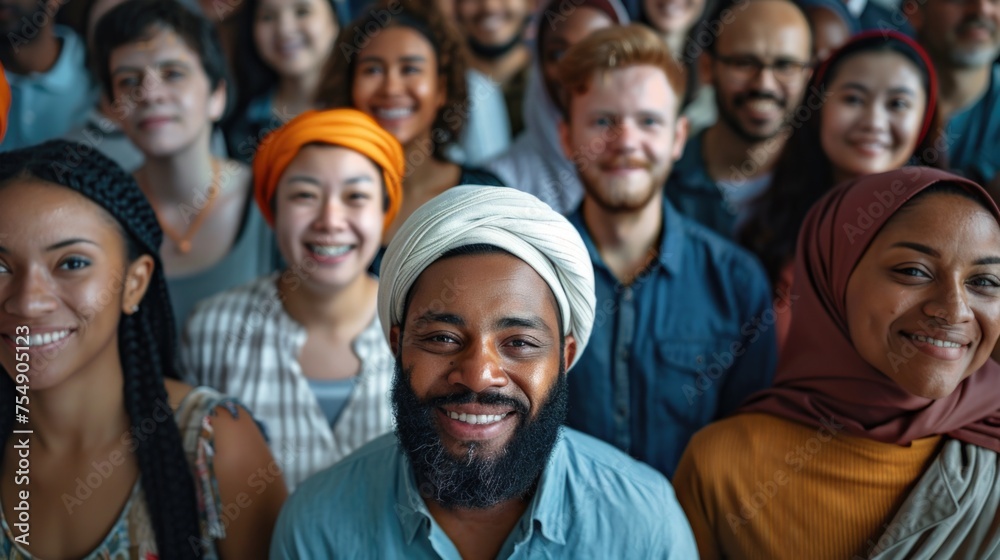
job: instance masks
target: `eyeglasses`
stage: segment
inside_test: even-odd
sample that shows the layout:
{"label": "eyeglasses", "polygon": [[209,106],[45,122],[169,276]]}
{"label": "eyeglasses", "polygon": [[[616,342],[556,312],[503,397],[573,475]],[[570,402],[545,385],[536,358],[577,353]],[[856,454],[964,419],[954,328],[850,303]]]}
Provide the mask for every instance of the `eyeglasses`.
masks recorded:
{"label": "eyeglasses", "polygon": [[805,62],[792,59],[780,58],[770,63],[766,63],[755,57],[742,55],[732,56],[713,54],[714,59],[729,67],[734,74],[742,79],[750,79],[755,77],[765,69],[770,69],[777,80],[786,81],[799,77],[804,71],[812,66],[809,62]]}

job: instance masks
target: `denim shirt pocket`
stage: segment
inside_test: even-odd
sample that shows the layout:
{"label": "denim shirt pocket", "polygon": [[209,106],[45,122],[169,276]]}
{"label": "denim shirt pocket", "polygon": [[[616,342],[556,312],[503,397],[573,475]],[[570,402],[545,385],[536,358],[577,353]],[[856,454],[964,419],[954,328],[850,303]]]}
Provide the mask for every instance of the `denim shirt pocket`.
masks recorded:
{"label": "denim shirt pocket", "polygon": [[721,335],[713,339],[657,341],[657,354],[662,365],[654,384],[657,393],[663,401],[654,407],[664,415],[661,420],[684,425],[693,430],[697,430],[715,418],[718,404],[718,395],[727,372],[736,359],[727,351],[731,340],[739,340],[738,335],[729,336]]}

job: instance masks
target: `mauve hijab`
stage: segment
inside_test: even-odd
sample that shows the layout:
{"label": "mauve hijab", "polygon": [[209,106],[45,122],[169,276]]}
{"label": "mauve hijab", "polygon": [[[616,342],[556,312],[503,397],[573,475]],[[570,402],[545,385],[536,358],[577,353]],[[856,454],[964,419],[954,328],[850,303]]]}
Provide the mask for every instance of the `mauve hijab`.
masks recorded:
{"label": "mauve hijab", "polygon": [[912,197],[942,181],[963,188],[977,196],[1000,223],[1000,211],[978,184],[943,171],[922,167],[907,167],[893,171],[864,177],[839,185],[817,202],[808,213],[799,236],[795,268],[791,330],[772,387],[751,396],[740,412],[762,412],[819,427],[821,420],[834,419],[849,434],[882,442],[906,445],[916,439],[940,434],[1000,452],[1000,365],[991,360],[957,386],[952,395],[936,400],[913,396],[858,355],[849,336],[846,314],[846,292],[850,275],[883,225]]}

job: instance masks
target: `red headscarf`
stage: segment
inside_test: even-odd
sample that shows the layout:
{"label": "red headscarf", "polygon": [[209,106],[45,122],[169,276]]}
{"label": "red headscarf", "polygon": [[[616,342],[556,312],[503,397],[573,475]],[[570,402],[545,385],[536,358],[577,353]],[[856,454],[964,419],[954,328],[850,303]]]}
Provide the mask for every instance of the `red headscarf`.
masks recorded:
{"label": "red headscarf", "polygon": [[793,290],[793,316],[791,330],[772,388],[751,396],[740,412],[762,412],[819,427],[822,419],[832,419],[845,426],[846,433],[888,443],[906,445],[915,439],[941,434],[1000,452],[1000,365],[991,360],[961,383],[951,395],[935,400],[911,395],[859,356],[850,338],[846,318],[846,291],[852,272],[881,228],[911,198],[935,184],[946,182],[965,189],[981,198],[999,223],[1000,212],[980,185],[942,171],[923,167],[908,167],[884,173],[862,177],[834,188],[810,209],[799,236]]}
{"label": "red headscarf", "polygon": [[255,197],[259,208],[268,223],[273,227],[274,219],[271,203],[281,176],[287,167],[304,146],[317,143],[340,146],[356,151],[369,158],[381,168],[386,192],[389,202],[385,215],[383,232],[390,226],[402,203],[402,180],[405,170],[405,163],[403,149],[397,140],[368,115],[354,109],[341,108],[319,111],[312,110],[304,112],[267,136],[262,143],[253,161],[253,172]]}
{"label": "red headscarf", "polygon": [[1,63],[0,66],[0,144],[6,133],[8,122],[9,111],[12,100],[12,96],[10,88],[5,75],[5,71]]}

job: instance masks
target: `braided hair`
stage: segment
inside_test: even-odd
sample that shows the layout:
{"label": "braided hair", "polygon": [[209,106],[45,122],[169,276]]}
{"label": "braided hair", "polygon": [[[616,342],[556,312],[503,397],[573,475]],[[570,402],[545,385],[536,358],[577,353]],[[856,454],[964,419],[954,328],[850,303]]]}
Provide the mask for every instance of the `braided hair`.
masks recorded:
{"label": "braided hair", "polygon": [[[129,262],[145,254],[153,258],[155,266],[149,286],[136,313],[122,316],[118,329],[119,350],[124,379],[124,401],[132,427],[132,445],[139,464],[141,481],[161,558],[182,559],[202,557],[202,547],[188,545],[201,537],[194,479],[186,458],[179,429],[172,415],[164,421],[146,422],[141,433],[139,427],[145,419],[152,419],[159,404],[169,402],[163,377],[180,378],[174,366],[175,346],[173,317],[159,250],[162,240],[162,232],[153,211],[132,177],[112,161],[87,145],[55,139],[39,145],[0,154],[0,186],[20,178],[32,178],[66,187],[86,197],[107,211],[117,222],[126,242]],[[0,454],[14,426],[14,381],[0,366]]]}

